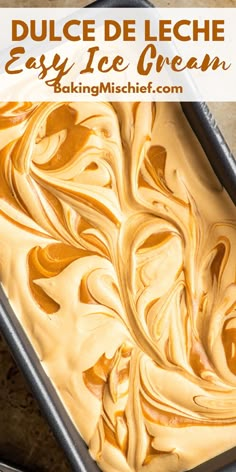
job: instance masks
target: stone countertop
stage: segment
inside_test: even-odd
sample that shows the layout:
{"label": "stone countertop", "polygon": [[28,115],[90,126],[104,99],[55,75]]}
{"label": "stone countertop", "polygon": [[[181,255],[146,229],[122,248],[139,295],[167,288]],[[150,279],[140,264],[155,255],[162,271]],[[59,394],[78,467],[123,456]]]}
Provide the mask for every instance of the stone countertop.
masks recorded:
{"label": "stone countertop", "polygon": [[25,381],[23,376],[19,371],[2,337],[0,335],[0,460],[10,461],[28,468],[33,472],[69,472],[70,469],[65,460],[63,452],[58,446],[50,429],[41,414],[37,404]]}
{"label": "stone countertop", "polygon": [[[71,469],[47,424],[41,414],[37,404],[10,354],[4,340],[0,337],[0,460],[4,459],[26,467],[33,472],[69,472]],[[236,103],[210,103],[209,105],[230,147],[236,155]],[[85,0],[43,0],[39,1],[29,0],[0,0],[0,7],[30,7],[34,6],[47,7],[80,7],[90,3]],[[153,0],[154,5],[165,7],[169,6],[176,7],[236,7],[236,0],[174,0],[170,1],[166,0]]]}

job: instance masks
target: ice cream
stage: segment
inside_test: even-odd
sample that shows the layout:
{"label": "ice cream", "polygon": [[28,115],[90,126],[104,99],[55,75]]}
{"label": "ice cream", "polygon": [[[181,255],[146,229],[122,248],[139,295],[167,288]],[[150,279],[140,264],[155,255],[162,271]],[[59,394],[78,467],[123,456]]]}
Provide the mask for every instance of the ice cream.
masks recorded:
{"label": "ice cream", "polygon": [[198,142],[178,104],[166,103],[2,103],[0,114],[0,279],[12,306],[68,412],[102,470],[108,472],[155,471],[182,472],[236,445],[236,209],[217,180]]}

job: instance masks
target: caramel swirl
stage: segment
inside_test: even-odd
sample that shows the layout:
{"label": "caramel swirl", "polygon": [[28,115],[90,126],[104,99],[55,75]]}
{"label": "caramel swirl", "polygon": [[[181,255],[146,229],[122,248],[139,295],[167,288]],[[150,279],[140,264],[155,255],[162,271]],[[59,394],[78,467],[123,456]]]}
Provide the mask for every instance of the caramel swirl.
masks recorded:
{"label": "caramel swirl", "polygon": [[177,104],[125,103],[10,103],[0,105],[0,279],[13,307],[70,415],[102,470],[109,472],[156,471],[181,472],[189,469],[235,445],[236,418],[236,214],[234,206],[214,175],[200,146]]}

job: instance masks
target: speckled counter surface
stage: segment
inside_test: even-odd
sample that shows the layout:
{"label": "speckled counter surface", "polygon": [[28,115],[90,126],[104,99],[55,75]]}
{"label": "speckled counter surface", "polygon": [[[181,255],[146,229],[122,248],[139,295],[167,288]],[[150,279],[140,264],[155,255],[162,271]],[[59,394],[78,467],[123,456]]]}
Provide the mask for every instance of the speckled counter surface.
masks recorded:
{"label": "speckled counter surface", "polygon": [[[67,472],[71,470],[64,457],[63,453],[57,444],[46,422],[40,412],[38,406],[26,384],[22,375],[18,370],[12,358],[4,341],[0,335],[0,459],[9,460],[26,467],[33,472]],[[209,104],[231,148],[236,156],[236,103],[215,103]],[[36,6],[47,7],[51,6],[76,7],[83,6],[90,2],[83,0],[44,0],[40,1],[28,0],[0,0],[0,7],[24,7]],[[154,0],[153,3],[158,6],[188,7],[186,6],[236,7],[236,0],[199,0],[195,1],[185,0],[163,0],[159,2]]]}
{"label": "speckled counter surface", "polygon": [[33,472],[68,472],[70,469],[65,461],[63,453],[58,446],[51,431],[41,414],[37,404],[28,388],[22,375],[16,366],[1,336],[0,337],[0,459],[4,459],[26,467]]}

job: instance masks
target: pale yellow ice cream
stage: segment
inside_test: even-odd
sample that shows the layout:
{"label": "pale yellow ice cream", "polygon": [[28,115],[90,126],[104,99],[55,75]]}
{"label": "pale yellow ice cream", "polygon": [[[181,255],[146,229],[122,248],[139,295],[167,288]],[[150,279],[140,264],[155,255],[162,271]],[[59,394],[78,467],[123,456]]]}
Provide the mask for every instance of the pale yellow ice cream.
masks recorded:
{"label": "pale yellow ice cream", "polygon": [[236,209],[215,177],[201,148],[177,104],[79,103],[9,103],[0,107],[0,279],[13,308],[70,415],[102,470],[109,472],[179,472],[187,470],[236,445]]}

